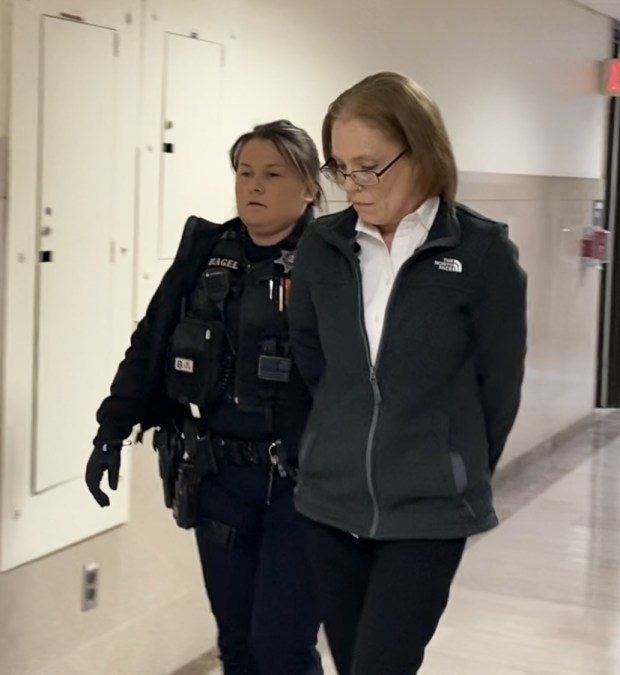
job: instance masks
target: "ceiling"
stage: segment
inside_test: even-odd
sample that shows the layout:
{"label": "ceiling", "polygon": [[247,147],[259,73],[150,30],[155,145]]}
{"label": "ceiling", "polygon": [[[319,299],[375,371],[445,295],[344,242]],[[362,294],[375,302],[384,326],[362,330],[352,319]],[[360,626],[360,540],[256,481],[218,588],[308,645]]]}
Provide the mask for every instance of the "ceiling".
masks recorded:
{"label": "ceiling", "polygon": [[601,13],[620,20],[620,0],[611,1],[587,0],[574,0],[579,4],[583,5]]}

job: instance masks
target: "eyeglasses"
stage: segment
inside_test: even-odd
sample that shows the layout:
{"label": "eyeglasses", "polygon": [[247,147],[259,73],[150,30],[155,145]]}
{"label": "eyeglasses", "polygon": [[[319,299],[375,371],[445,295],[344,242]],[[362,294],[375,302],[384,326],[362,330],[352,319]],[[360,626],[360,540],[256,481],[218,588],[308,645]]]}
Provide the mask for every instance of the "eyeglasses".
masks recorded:
{"label": "eyeglasses", "polygon": [[402,157],[408,152],[404,150],[380,171],[369,170],[365,169],[357,170],[347,173],[332,165],[334,158],[330,158],[321,168],[320,171],[326,178],[342,187],[349,176],[356,185],[361,187],[365,187],[378,184],[380,177],[384,174]]}

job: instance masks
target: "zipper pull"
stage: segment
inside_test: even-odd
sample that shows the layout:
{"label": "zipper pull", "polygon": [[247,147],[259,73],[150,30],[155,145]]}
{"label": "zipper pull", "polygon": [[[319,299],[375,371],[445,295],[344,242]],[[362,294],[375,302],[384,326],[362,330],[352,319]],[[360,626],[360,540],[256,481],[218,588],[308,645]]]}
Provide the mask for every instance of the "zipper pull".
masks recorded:
{"label": "zipper pull", "polygon": [[369,377],[370,381],[373,391],[375,402],[377,404],[381,403],[382,399],[381,394],[378,383],[374,366],[370,366],[370,373]]}

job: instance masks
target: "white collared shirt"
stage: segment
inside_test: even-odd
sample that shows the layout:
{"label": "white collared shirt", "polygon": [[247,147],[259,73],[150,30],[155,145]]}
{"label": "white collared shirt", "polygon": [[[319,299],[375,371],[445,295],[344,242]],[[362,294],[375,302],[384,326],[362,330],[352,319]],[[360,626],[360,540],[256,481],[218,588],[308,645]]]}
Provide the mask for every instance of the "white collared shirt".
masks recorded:
{"label": "white collared shirt", "polygon": [[439,208],[439,197],[430,197],[416,211],[406,216],[399,224],[395,232],[390,251],[385,243],[378,228],[365,224],[358,218],[356,239],[360,246],[359,259],[361,269],[365,325],[370,347],[371,363],[375,363],[384,323],[386,308],[396,276],[402,265],[426,240]]}

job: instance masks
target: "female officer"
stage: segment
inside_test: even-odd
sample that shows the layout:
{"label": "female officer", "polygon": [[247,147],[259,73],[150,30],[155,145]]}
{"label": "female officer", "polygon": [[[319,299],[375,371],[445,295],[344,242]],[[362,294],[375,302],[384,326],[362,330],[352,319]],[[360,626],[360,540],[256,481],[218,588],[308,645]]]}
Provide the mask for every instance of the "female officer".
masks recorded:
{"label": "female officer", "polygon": [[525,277],[505,227],[454,202],[457,178],[451,147],[437,106],[417,84],[397,73],[378,73],[359,82],[331,103],[323,124],[324,174],[344,189],[351,204],[348,210],[321,218],[307,232],[300,245],[289,312],[293,353],[300,372],[315,397],[300,447],[296,506],[310,521],[307,541],[319,585],[319,606],[333,656],[341,675],[400,675],[416,672],[447,602],[450,587],[468,536],[489,529],[497,523],[491,500],[490,479],[518,410],[525,354]]}
{"label": "female officer", "polygon": [[218,643],[225,674],[319,675],[322,671],[316,645],[318,619],[303,552],[299,518],[293,507],[293,484],[281,460],[279,420],[291,364],[286,309],[297,241],[312,215],[312,206],[320,197],[318,151],[306,132],[282,120],[258,126],[235,141],[229,155],[236,178],[236,200],[239,217],[217,227],[195,217],[189,219],[176,257],[137,328],[107,397],[97,413],[99,428],[86,472],[87,485],[101,507],[110,502],[98,486],[106,470],[111,489],[117,489],[121,442],[138,422],[143,429],[158,425],[155,436],[167,505],[172,505],[179,525],[195,528],[206,588],[218,627]]}

